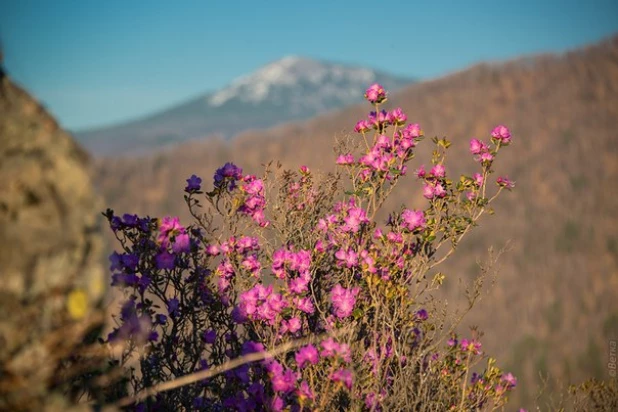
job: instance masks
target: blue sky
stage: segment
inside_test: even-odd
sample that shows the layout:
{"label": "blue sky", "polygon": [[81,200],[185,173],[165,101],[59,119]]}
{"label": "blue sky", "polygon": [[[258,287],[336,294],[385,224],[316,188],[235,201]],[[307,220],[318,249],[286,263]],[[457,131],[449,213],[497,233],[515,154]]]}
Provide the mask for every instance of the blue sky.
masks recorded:
{"label": "blue sky", "polygon": [[5,65],[10,75],[40,99],[58,118],[65,127],[75,130],[123,121],[151,113],[200,94],[223,87],[237,77],[251,72],[272,61],[291,54],[367,66],[423,79],[443,75],[483,60],[500,60],[532,53],[562,51],[597,41],[618,31],[618,0],[512,1],[363,1],[320,0],[306,1],[280,0],[256,1],[130,1],[58,0],[54,1],[2,0],[0,19],[0,35],[5,55]]}

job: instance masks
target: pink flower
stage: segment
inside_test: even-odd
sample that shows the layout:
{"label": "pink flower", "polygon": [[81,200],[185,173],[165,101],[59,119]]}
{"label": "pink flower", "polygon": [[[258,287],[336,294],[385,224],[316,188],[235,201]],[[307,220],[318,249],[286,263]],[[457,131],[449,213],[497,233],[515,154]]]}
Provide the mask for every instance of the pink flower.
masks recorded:
{"label": "pink flower", "polygon": [[295,359],[298,367],[302,369],[307,363],[313,365],[317,364],[319,360],[319,356],[318,351],[314,345],[310,344],[300,349],[296,354]]}
{"label": "pink flower", "polygon": [[[173,217],[167,216],[162,219],[159,226],[159,235],[157,240],[160,244],[162,248],[167,248],[170,242],[171,237],[172,238],[186,233],[186,229],[181,225],[178,217]],[[188,252],[188,243],[184,243],[186,241],[188,242],[188,238],[186,239],[182,239],[179,248],[181,249],[186,248]]]}
{"label": "pink flower", "polygon": [[446,191],[441,183],[439,183],[435,185],[434,191],[434,195],[441,198],[445,197],[446,193]]}
{"label": "pink flower", "polygon": [[423,196],[428,199],[433,199],[435,195],[435,188],[433,185],[426,183],[423,188]]}
{"label": "pink flower", "polygon": [[259,179],[249,179],[249,182],[244,185],[243,186],[243,190],[248,193],[251,194],[256,194],[260,193],[263,189],[263,184],[261,180]]}
{"label": "pink flower", "polygon": [[491,153],[487,152],[482,152],[479,158],[482,163],[488,163],[492,161],[493,160],[493,156]]}
{"label": "pink flower", "polygon": [[251,250],[259,250],[259,246],[258,239],[254,237],[243,236],[237,241],[236,246],[237,252],[241,254]]}
{"label": "pink flower", "polygon": [[386,149],[390,148],[391,144],[391,139],[385,135],[380,135],[376,140],[376,144],[375,146],[381,149]]}
{"label": "pink flower", "polygon": [[351,371],[347,369],[340,369],[336,371],[331,375],[331,379],[335,382],[342,382],[348,389],[349,391],[352,387],[353,383],[353,375]]}
{"label": "pink flower", "polygon": [[303,398],[307,398],[313,400],[315,399],[315,395],[314,393],[307,382],[303,380],[300,385],[300,386],[298,390],[298,395],[301,399]]}
{"label": "pink flower", "polygon": [[391,124],[400,126],[404,124],[407,120],[407,115],[405,114],[401,108],[397,108],[388,114],[388,119]]}
{"label": "pink flower", "polygon": [[382,111],[376,112],[373,111],[369,113],[367,121],[375,130],[380,129],[382,125],[383,125],[387,122],[387,118],[388,114],[385,110],[380,110]]}
{"label": "pink flower", "polygon": [[332,288],[330,295],[331,302],[333,306],[334,315],[341,319],[349,316],[352,314],[356,301],[356,297],[361,289],[357,287],[351,289],[347,289],[343,288],[339,283]]}
{"label": "pink flower", "polygon": [[431,174],[436,177],[440,177],[441,178],[445,176],[445,167],[441,164],[436,164],[431,170]]}
{"label": "pink flower", "polygon": [[404,239],[403,240],[403,235],[400,233],[393,232],[389,232],[387,235],[387,240],[393,243],[403,243]]}
{"label": "pink flower", "polygon": [[414,172],[417,177],[420,178],[424,178],[426,175],[426,173],[424,165],[422,165]]}
{"label": "pink flower", "polygon": [[405,225],[408,230],[413,231],[420,228],[424,228],[426,224],[424,213],[421,211],[416,210],[414,211],[406,209],[402,212],[401,217]]}
{"label": "pink flower", "polygon": [[289,369],[287,369],[282,373],[276,373],[271,377],[271,381],[273,389],[278,392],[290,392],[294,390],[296,382],[298,378],[296,373]]}
{"label": "pink flower", "polygon": [[365,210],[359,207],[351,207],[348,211],[348,215],[343,219],[345,223],[341,228],[342,231],[347,232],[351,232],[355,233],[359,231],[361,224],[370,222],[366,214]]}
{"label": "pink flower", "polygon": [[498,186],[506,188],[507,190],[511,190],[515,186],[515,182],[511,181],[508,177],[504,176],[506,177],[499,177],[496,182],[497,182]]}
{"label": "pink flower", "polygon": [[375,83],[368,88],[365,93],[365,98],[371,103],[383,103],[386,99],[386,92],[383,87],[379,83]]}
{"label": "pink flower", "polygon": [[335,257],[341,262],[339,263],[345,263],[348,268],[350,268],[356,266],[358,262],[358,257],[357,253],[352,250],[351,249],[346,251],[346,250],[341,249],[335,253]]}
{"label": "pink flower", "polygon": [[473,176],[473,178],[475,182],[476,185],[480,187],[481,186],[482,186],[484,178],[483,177],[480,173],[475,173]]}
{"label": "pink flower", "polygon": [[293,298],[293,302],[297,309],[303,312],[308,314],[312,314],[315,312],[315,308],[312,302],[310,297],[306,297],[302,298],[298,297]]}
{"label": "pink flower", "polygon": [[184,233],[176,236],[174,240],[174,244],[172,246],[172,250],[176,253],[188,253],[190,250],[190,239],[188,234]]}
{"label": "pink flower", "polygon": [[482,346],[480,342],[473,340],[462,339],[461,344],[461,348],[462,350],[471,352],[478,355],[481,354],[481,346]]}
{"label": "pink flower", "polygon": [[321,356],[326,357],[331,357],[335,355],[339,346],[337,342],[332,338],[328,338],[321,343],[322,349]]}
{"label": "pink flower", "polygon": [[361,120],[356,123],[354,130],[358,133],[364,133],[372,129],[372,124],[366,120]]}
{"label": "pink flower", "polygon": [[291,319],[282,321],[282,326],[283,332],[289,332],[293,334],[300,330],[302,325],[300,319],[297,317],[292,317]]}
{"label": "pink flower", "polygon": [[502,142],[503,145],[507,145],[510,143],[511,139],[511,134],[509,130],[506,126],[502,125],[497,125],[492,131],[491,136],[496,139]]}
{"label": "pink flower", "polygon": [[353,154],[348,154],[344,155],[339,155],[336,161],[337,164],[342,165],[350,165],[354,163],[354,157],[351,155]]}
{"label": "pink flower", "polygon": [[159,228],[160,232],[165,233],[166,233],[185,230],[184,229],[180,224],[179,218],[177,217],[173,217],[167,216],[162,219]]}
{"label": "pink flower", "polygon": [[261,264],[255,255],[251,255],[244,259],[241,263],[242,266],[247,270],[254,276],[259,276],[259,272],[261,268]]}
{"label": "pink flower", "polygon": [[301,294],[307,291],[308,282],[304,279],[300,277],[298,277],[290,280],[288,286],[289,290],[293,293],[297,294]]}
{"label": "pink flower", "polygon": [[470,140],[470,152],[473,154],[477,155],[486,150],[486,147],[484,143],[477,139],[474,138]]}
{"label": "pink flower", "polygon": [[422,131],[420,125],[417,123],[412,123],[414,124],[409,124],[404,130],[404,135],[409,137],[416,138],[420,137],[422,135]]}
{"label": "pink flower", "polygon": [[507,374],[502,375],[502,379],[505,383],[506,382],[508,388],[512,388],[516,386],[517,382],[517,378],[511,373],[507,373]]}

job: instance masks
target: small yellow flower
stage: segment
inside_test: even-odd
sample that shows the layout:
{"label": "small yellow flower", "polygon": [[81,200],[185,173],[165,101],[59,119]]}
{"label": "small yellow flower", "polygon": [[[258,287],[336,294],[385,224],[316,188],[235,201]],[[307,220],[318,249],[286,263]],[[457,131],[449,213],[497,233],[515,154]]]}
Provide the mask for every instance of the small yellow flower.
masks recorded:
{"label": "small yellow flower", "polygon": [[88,297],[85,291],[81,289],[76,289],[71,291],[68,297],[67,302],[67,307],[69,314],[72,318],[76,320],[81,319],[85,316],[88,310]]}

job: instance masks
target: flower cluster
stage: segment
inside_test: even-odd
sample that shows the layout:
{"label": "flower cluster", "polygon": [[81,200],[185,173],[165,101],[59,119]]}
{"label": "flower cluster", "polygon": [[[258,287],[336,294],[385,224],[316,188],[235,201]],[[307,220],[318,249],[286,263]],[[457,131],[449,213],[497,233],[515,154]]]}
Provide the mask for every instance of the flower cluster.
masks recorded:
{"label": "flower cluster", "polygon": [[[122,367],[135,349],[141,357],[139,371],[124,366],[135,391],[173,377],[218,367],[241,356],[258,352],[268,354],[263,360],[251,362],[187,386],[158,394],[137,405],[134,409],[189,410],[400,410],[419,393],[439,393],[446,398],[413,401],[438,410],[449,404],[467,410],[502,404],[517,382],[511,374],[501,372],[491,361],[483,372],[471,373],[469,368],[483,356],[479,340],[450,337],[445,348],[435,351],[439,319],[430,310],[428,294],[440,286],[444,277],[428,278],[427,271],[439,262],[435,252],[443,245],[453,248],[476,223],[494,197],[487,197],[487,178],[500,148],[511,144],[511,132],[503,125],[493,129],[489,145],[474,138],[469,145],[482,170],[453,182],[447,172],[444,153],[451,144],[445,139],[433,139],[436,146],[431,168],[417,167],[416,173],[425,205],[393,211],[384,225],[375,217],[407,168],[424,136],[418,123],[410,123],[402,108],[382,109],[388,95],[382,86],[374,83],[364,94],[375,109],[355,126],[362,149],[344,148],[335,161],[350,178],[346,190],[331,199],[306,165],[286,175],[273,206],[262,179],[242,173],[242,169],[230,162],[215,171],[212,191],[202,190],[202,179],[194,174],[186,180],[185,200],[196,223],[184,226],[176,216],[159,220],[128,215],[117,217],[109,209],[106,215],[124,250],[111,255],[112,284],[128,294],[115,328],[106,341],[130,340],[120,361]],[[498,178],[496,194],[515,185],[507,177]],[[200,220],[201,195],[209,205],[210,219]],[[224,224],[216,230],[209,225],[217,214]],[[296,342],[286,353],[274,352],[279,346]]]}

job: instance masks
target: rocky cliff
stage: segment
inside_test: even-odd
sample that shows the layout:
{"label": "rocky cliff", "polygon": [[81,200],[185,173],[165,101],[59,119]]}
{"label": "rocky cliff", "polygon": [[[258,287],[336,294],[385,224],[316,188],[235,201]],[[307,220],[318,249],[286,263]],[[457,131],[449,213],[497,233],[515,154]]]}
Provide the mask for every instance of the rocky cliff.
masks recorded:
{"label": "rocky cliff", "polygon": [[[96,311],[89,311],[103,295],[101,256],[103,249],[99,218],[102,207],[92,188],[88,167],[88,156],[37,101],[13,83],[4,73],[0,71],[0,410],[68,410],[65,399],[49,390],[57,385],[60,361],[71,354],[87,325],[86,319]],[[76,300],[70,310],[70,295]]]}

